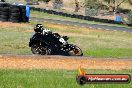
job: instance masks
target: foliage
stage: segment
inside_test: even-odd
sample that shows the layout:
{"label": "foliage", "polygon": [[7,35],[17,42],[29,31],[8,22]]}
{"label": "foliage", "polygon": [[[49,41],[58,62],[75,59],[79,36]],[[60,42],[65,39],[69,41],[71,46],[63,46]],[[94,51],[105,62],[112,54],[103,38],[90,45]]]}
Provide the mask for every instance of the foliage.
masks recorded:
{"label": "foliage", "polygon": [[122,3],[129,3],[131,6],[132,2],[131,0],[84,0],[86,1],[86,5],[90,7],[91,8],[95,8],[93,9],[97,8],[101,8],[103,6],[107,7],[106,10],[108,7],[109,11],[115,11],[115,9],[119,8],[119,5],[120,7]]}
{"label": "foliage", "polygon": [[122,17],[122,19],[124,23],[132,25],[132,11],[128,13],[130,14],[126,15],[128,16]]}
{"label": "foliage", "polygon": [[86,6],[91,9],[95,9],[99,8],[100,5],[99,0],[86,0]]}
{"label": "foliage", "polygon": [[117,13],[122,13],[126,14],[130,13],[131,10],[128,9],[118,8],[116,10]]}
{"label": "foliage", "polygon": [[52,0],[53,4],[53,8],[56,9],[61,9],[62,6],[63,8],[63,0]]}
{"label": "foliage", "polygon": [[131,24],[132,24],[132,10],[128,15],[128,23]]}

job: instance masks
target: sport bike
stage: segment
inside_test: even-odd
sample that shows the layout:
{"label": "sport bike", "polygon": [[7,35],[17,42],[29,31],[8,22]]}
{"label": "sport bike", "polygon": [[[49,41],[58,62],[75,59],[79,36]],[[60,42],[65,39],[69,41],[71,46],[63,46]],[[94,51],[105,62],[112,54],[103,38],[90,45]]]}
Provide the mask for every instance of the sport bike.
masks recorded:
{"label": "sport bike", "polygon": [[49,33],[44,35],[38,34],[40,33],[36,33],[30,38],[29,47],[31,47],[31,50],[33,54],[44,55],[58,55],[73,56],[82,56],[83,54],[81,49],[77,46],[73,44],[69,44],[68,41],[69,38],[66,36],[62,36],[62,37],[57,33]]}

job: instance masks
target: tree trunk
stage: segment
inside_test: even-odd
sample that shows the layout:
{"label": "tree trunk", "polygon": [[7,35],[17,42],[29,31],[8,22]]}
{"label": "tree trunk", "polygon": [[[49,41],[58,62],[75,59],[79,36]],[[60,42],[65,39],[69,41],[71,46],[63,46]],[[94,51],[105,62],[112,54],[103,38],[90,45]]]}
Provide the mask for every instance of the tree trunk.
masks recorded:
{"label": "tree trunk", "polygon": [[109,3],[109,12],[114,12],[115,10],[115,0],[109,0],[108,5]]}
{"label": "tree trunk", "polygon": [[80,8],[79,5],[79,1],[77,0],[75,0],[75,12],[78,12]]}

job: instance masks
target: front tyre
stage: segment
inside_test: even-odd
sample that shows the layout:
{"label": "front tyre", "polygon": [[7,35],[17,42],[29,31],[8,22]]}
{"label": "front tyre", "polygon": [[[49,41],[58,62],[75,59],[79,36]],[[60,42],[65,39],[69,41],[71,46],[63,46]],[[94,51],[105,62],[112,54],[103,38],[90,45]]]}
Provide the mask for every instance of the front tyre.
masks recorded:
{"label": "front tyre", "polygon": [[41,44],[34,44],[31,46],[31,50],[33,54],[44,55],[49,55],[50,54],[50,50],[49,52],[48,48],[45,47],[40,45]]}
{"label": "front tyre", "polygon": [[82,50],[77,46],[75,46],[75,48],[68,52],[70,56],[83,56]]}

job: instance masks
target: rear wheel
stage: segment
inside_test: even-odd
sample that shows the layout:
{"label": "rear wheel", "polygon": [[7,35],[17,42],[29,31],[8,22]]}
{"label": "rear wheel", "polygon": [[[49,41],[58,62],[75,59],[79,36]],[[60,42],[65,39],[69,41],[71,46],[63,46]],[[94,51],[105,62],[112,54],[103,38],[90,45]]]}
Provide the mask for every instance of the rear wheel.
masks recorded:
{"label": "rear wheel", "polygon": [[44,55],[49,55],[50,54],[50,50],[49,52],[48,48],[45,47],[40,45],[41,44],[34,44],[31,46],[31,50],[33,54]]}
{"label": "rear wheel", "polygon": [[72,50],[68,52],[70,56],[83,56],[82,50],[77,46],[74,46],[76,47]]}

